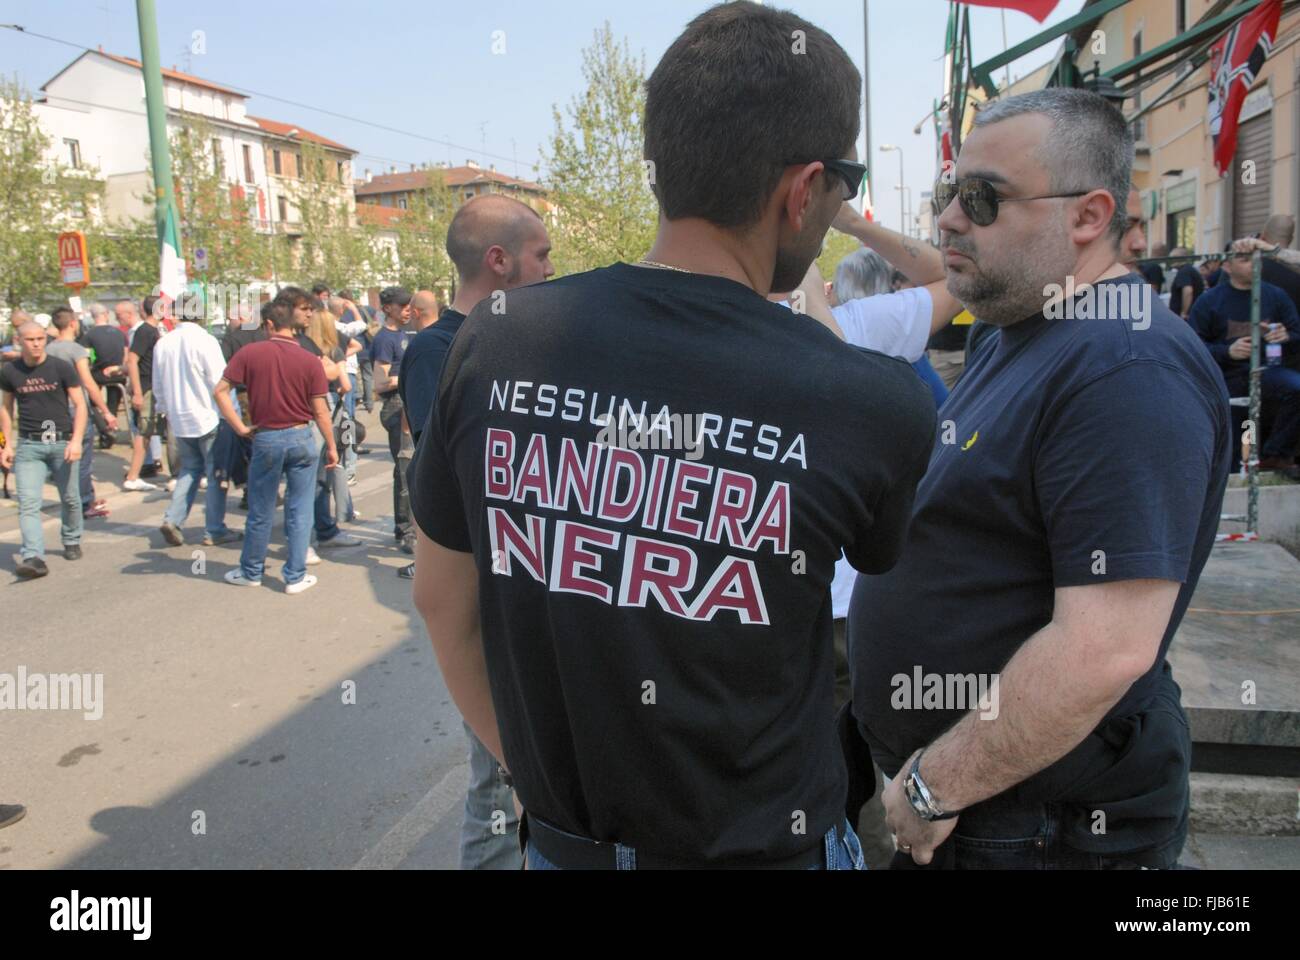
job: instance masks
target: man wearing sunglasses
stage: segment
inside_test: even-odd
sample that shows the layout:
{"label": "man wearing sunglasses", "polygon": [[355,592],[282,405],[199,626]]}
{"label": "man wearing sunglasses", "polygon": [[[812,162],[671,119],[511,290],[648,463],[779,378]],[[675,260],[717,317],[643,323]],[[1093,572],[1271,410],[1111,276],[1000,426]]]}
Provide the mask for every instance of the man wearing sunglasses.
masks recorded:
{"label": "man wearing sunglasses", "polygon": [[[816,320],[766,301],[768,293],[792,290],[804,279],[840,206],[860,188],[862,168],[851,155],[858,131],[861,77],[830,35],[788,11],[736,1],[715,6],[692,20],[647,80],[644,151],[660,211],[657,240],[644,259],[491,296],[471,312],[451,345],[411,474],[411,502],[420,531],[416,560],[422,583],[438,585],[416,595],[449,688],[466,721],[507,771],[524,809],[529,869],[757,868],[852,869],[862,867],[862,849],[846,820],[847,768],[834,724],[831,578],[841,549],[860,571],[881,572],[893,565],[935,427],[931,396],[905,362],[848,347]],[[654,441],[600,439],[615,429]],[[807,39],[792,54],[791,35]]]}
{"label": "man wearing sunglasses", "polygon": [[1169,868],[1177,862],[1188,828],[1190,747],[1186,721],[1165,656],[1214,543],[1228,470],[1232,432],[1223,380],[1193,330],[1152,296],[1149,286],[1122,263],[1134,141],[1122,115],[1099,96],[1079,90],[1050,89],[987,104],[962,148],[953,184],[942,184],[940,227],[950,290],[976,317],[999,330],[974,351],[969,369],[941,413],[942,425],[917,497],[901,562],[885,576],[859,576],[849,616],[856,714],[876,761],[891,779],[883,800],[900,852],[895,863],[965,868]]}

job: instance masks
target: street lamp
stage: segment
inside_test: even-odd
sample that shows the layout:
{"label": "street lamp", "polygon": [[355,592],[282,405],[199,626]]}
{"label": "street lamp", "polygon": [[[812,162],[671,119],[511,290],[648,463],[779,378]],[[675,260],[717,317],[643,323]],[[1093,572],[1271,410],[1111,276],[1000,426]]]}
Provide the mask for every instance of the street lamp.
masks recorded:
{"label": "street lamp", "polygon": [[900,180],[898,189],[900,193],[900,232],[906,235],[906,223],[904,207],[904,162],[902,148],[896,145],[884,144],[879,148],[881,152],[898,152],[900,160]]}

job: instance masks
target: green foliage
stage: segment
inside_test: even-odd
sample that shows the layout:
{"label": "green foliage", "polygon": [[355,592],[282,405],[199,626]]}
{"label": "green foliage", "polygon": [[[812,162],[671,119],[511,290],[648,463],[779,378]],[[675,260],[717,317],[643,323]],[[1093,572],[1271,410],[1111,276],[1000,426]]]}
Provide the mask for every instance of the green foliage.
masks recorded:
{"label": "green foliage", "polygon": [[839,263],[850,254],[861,248],[861,243],[855,238],[835,230],[830,230],[827,235],[823,251],[816,262],[819,270],[824,280],[829,282],[833,279],[835,270]]}
{"label": "green foliage", "polygon": [[550,173],[548,198],[558,209],[552,236],[555,252],[552,258],[560,275],[642,258],[652,245],[657,225],[657,205],[649,186],[642,154],[645,101],[645,61],[632,55],[626,41],[616,43],[607,22],[581,56],[586,91],[573,98],[567,110],[567,125],[557,106],[554,110],[555,129],[545,161]]}
{"label": "green foliage", "polygon": [[448,229],[457,209],[457,202],[453,191],[447,185],[442,171],[431,167],[426,172],[428,187],[413,191],[407,208],[395,222],[398,283],[411,291],[426,290],[445,292],[452,288],[455,272],[446,250],[446,238]]}
{"label": "green foliage", "polygon": [[377,283],[376,252],[374,231],[354,223],[351,200],[352,186],[350,181],[339,182],[337,160],[316,143],[305,142],[301,154],[303,167],[296,200],[301,220],[299,247],[299,271],[304,277],[323,278],[336,288],[364,289]]}
{"label": "green foliage", "polygon": [[0,79],[0,225],[0,294],[6,306],[35,305],[67,298],[67,289],[61,285],[56,239],[60,232],[79,229],[89,232],[90,219],[104,189],[94,169],[74,170],[60,161],[47,161],[46,152],[52,145],[40,126],[29,96],[16,80]]}

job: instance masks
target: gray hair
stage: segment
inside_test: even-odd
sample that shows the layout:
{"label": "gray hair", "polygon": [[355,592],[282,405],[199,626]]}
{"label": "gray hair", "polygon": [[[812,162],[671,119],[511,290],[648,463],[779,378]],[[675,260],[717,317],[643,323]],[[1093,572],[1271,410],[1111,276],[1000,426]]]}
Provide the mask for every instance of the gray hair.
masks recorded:
{"label": "gray hair", "polygon": [[96,318],[108,315],[110,311],[103,303],[95,302],[89,308],[89,312],[91,316]]}
{"label": "gray hair", "polygon": [[975,127],[985,127],[1016,116],[1039,113],[1051,121],[1051,132],[1039,152],[1039,158],[1049,173],[1051,190],[1063,193],[1104,188],[1113,196],[1116,208],[1109,232],[1117,243],[1123,236],[1127,226],[1126,203],[1130,191],[1135,145],[1131,129],[1120,111],[1103,97],[1089,91],[1067,88],[1048,88],[993,102],[983,107],[975,116]]}
{"label": "gray hair", "polygon": [[841,304],[854,300],[892,292],[893,267],[879,254],[873,250],[862,248],[845,257],[836,268],[832,286],[837,301]]}

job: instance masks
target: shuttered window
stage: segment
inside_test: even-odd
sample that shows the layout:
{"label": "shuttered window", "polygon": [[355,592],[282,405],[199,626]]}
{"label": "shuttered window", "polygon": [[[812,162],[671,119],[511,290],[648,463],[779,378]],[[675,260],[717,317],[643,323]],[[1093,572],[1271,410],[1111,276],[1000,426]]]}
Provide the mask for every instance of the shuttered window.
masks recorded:
{"label": "shuttered window", "polygon": [[[1272,111],[1240,124],[1234,169],[1233,226],[1232,238],[1236,239],[1259,233],[1272,212]],[[1244,165],[1247,160],[1254,161],[1254,183],[1242,183]]]}

